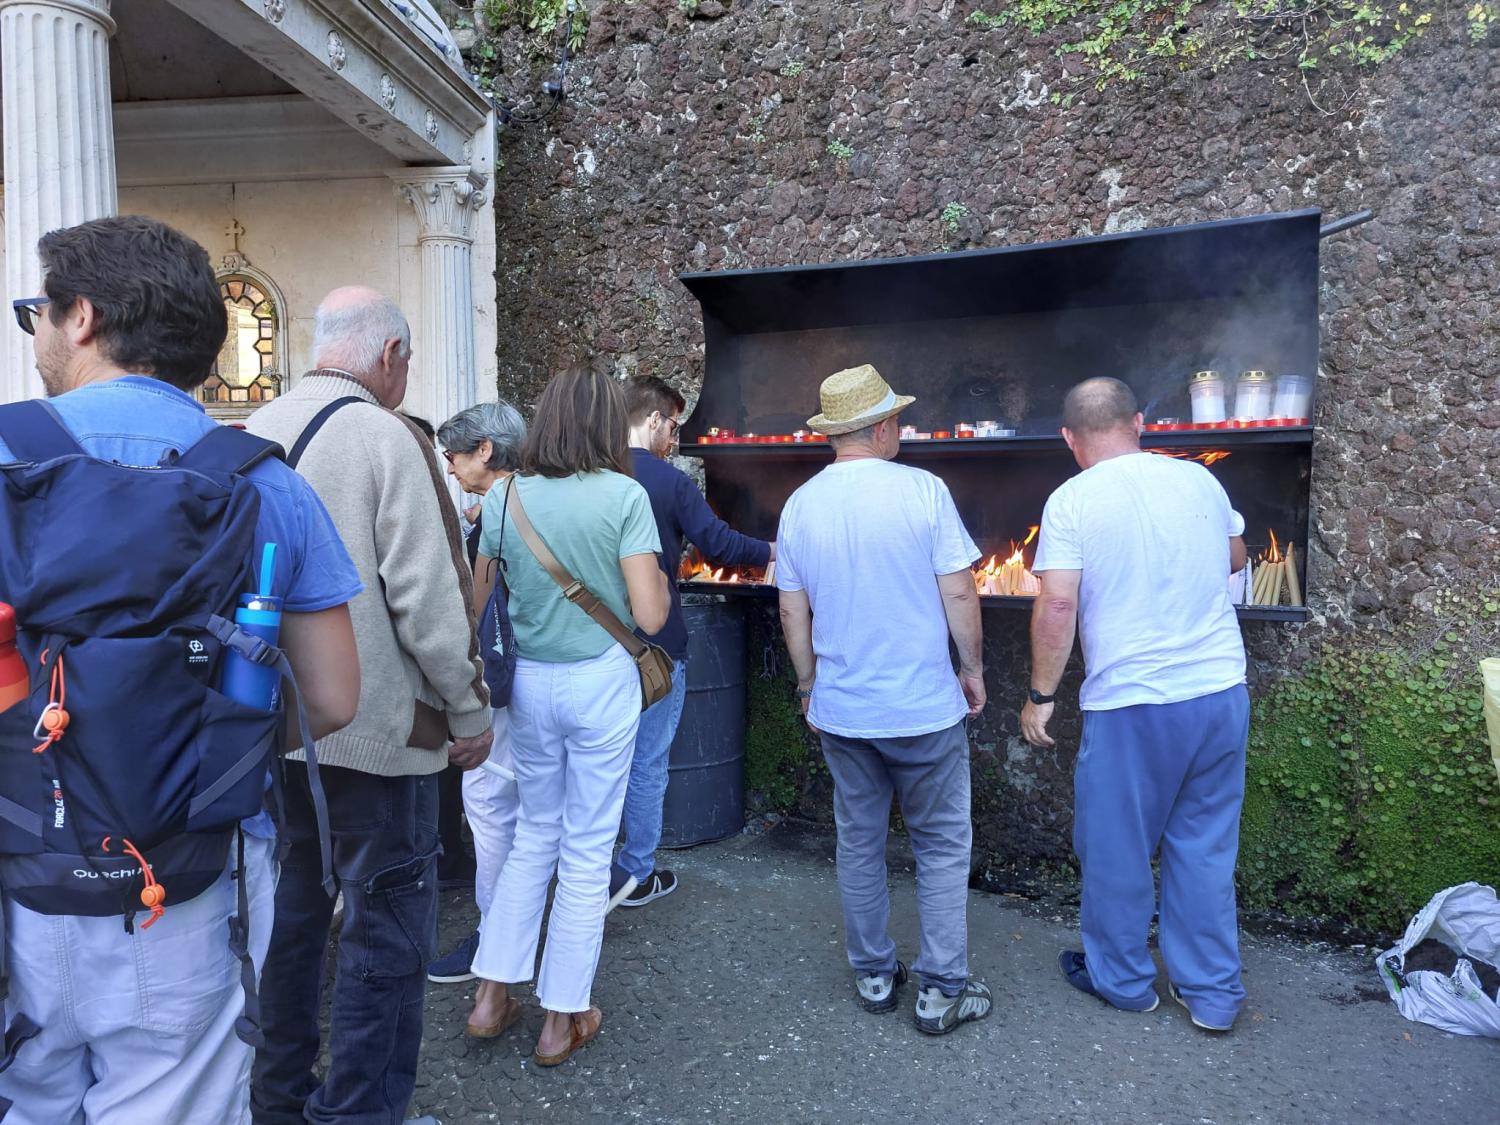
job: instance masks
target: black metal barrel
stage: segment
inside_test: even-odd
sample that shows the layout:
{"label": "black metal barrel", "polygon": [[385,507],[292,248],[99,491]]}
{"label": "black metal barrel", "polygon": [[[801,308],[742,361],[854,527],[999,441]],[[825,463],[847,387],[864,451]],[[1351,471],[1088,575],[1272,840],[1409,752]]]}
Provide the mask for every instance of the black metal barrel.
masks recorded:
{"label": "black metal barrel", "polygon": [[669,755],[669,781],[664,805],[662,847],[685,847],[723,838],[744,827],[744,732],[746,713],[745,630],[744,606],[740,600],[685,594],[683,609],[689,637],[684,711]]}

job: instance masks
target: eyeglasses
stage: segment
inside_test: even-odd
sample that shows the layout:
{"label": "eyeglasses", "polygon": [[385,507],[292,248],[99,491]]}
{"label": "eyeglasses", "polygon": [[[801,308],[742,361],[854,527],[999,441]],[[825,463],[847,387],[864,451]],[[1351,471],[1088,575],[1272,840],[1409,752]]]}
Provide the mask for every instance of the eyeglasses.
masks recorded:
{"label": "eyeglasses", "polygon": [[662,415],[663,422],[670,426],[674,435],[679,431],[683,423],[679,417],[669,417]]}
{"label": "eyeglasses", "polygon": [[444,449],[442,452],[444,457],[450,465],[454,463],[454,451],[450,449]]}
{"label": "eyeglasses", "polygon": [[51,303],[48,297],[32,297],[13,300],[12,305],[16,321],[21,330],[28,335],[35,335],[36,323],[42,307]]}

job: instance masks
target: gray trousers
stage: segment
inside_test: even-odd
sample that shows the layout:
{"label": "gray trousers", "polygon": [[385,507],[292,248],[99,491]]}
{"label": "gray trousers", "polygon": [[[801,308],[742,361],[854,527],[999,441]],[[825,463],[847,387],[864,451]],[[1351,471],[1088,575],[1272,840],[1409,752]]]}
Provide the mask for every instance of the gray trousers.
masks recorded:
{"label": "gray trousers", "polygon": [[858,973],[890,973],[896,969],[896,946],[888,931],[889,901],[885,855],[892,796],[896,795],[911,840],[916,866],[921,948],[913,967],[923,988],[937,986],[950,997],[962,991],[968,977],[966,911],[971,850],[969,747],[964,721],[944,730],[919,736],[871,739],[848,738],[821,731],[822,748],[834,782],[834,807],[837,830],[837,871],[844,913],[849,963]]}

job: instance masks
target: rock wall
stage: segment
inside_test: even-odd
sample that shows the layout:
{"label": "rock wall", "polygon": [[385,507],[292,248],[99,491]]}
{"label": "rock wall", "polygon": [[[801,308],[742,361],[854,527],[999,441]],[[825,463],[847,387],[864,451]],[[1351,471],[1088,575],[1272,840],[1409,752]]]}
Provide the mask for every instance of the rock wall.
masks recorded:
{"label": "rock wall", "polygon": [[[1055,41],[966,22],[977,5],[949,0],[793,0],[732,4],[643,0],[594,5],[585,51],[572,65],[569,101],[543,122],[506,130],[497,185],[502,393],[529,404],[549,373],[583,352],[606,353],[621,371],[659,372],[692,395],[701,376],[702,340],[696,304],[674,280],[679,271],[816,262],[1002,245],[1318,206],[1331,217],[1372,206],[1379,220],[1323,243],[1323,360],[1314,466],[1314,536],[1309,555],[1314,621],[1305,627],[1247,625],[1257,678],[1278,674],[1315,648],[1322,630],[1401,620],[1446,585],[1494,585],[1500,496],[1497,296],[1500,292],[1500,51],[1468,42],[1460,5],[1449,5],[1427,35],[1366,77],[1336,113],[1315,109],[1290,62],[1255,62],[1092,94],[1066,110],[1051,102]],[[1022,616],[987,613],[992,705],[976,732],[980,841],[996,853],[1046,858],[1067,854],[1076,717],[1063,723],[1057,751],[1036,752],[1019,740],[1015,712],[1026,666]]]}

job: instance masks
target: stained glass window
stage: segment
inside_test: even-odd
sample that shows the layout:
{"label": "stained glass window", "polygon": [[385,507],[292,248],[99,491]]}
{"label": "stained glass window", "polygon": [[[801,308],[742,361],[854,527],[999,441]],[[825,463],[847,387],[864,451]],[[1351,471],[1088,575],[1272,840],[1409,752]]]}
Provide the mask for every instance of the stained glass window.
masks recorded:
{"label": "stained glass window", "polygon": [[237,413],[246,413],[255,406],[277,398],[282,386],[282,373],[278,365],[279,312],[274,301],[252,279],[230,276],[222,279],[220,289],[228,317],[228,332],[212,372],[200,389],[199,398],[206,404]]}

